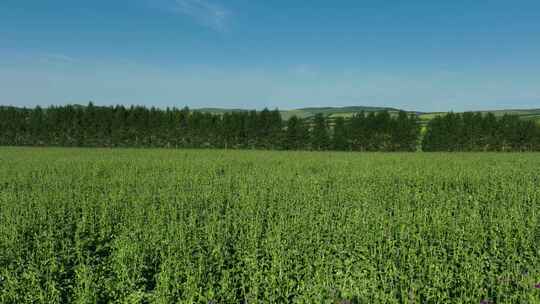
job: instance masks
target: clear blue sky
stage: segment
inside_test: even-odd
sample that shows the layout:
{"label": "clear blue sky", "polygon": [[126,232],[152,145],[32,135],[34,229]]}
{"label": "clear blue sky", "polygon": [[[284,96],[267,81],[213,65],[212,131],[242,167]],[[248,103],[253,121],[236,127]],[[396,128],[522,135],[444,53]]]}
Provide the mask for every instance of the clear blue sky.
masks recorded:
{"label": "clear blue sky", "polygon": [[463,110],[540,107],[540,0],[413,0],[409,1],[315,0],[305,1],[283,0],[92,0],[1,0],[0,5],[0,104],[24,106],[94,102],[98,104],[137,104],[160,106],[275,108],[288,109],[309,106],[336,106],[357,105],[388,106],[425,111]]}

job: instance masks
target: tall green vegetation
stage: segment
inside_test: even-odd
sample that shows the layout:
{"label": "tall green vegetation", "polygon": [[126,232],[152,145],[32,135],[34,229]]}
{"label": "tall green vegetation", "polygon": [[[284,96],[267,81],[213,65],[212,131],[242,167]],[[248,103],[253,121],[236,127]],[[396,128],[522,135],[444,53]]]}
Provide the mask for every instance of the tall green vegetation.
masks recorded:
{"label": "tall green vegetation", "polygon": [[371,112],[367,114],[363,112],[353,116],[350,121],[349,136],[351,149],[355,151],[416,151],[418,144],[418,138],[420,134],[420,129],[416,115],[407,113],[400,111],[396,117],[392,117],[388,112],[382,112],[377,113]]}
{"label": "tall green vegetation", "polygon": [[328,150],[330,146],[330,142],[329,133],[327,122],[323,114],[316,114],[314,118],[314,124],[313,129],[311,133],[311,147],[315,150]]}
{"label": "tall green vegetation", "polygon": [[338,117],[335,121],[335,125],[333,129],[332,144],[332,148],[337,151],[346,150],[348,150],[349,146],[349,137],[348,130],[347,128],[345,119],[342,117]]}
{"label": "tall green vegetation", "polygon": [[491,113],[484,115],[480,113],[471,113],[467,112],[462,114],[456,113],[450,113],[444,116],[438,116],[429,122],[427,127],[427,131],[422,143],[422,147],[424,151],[540,151],[540,126],[533,121],[521,120],[516,116],[506,114],[500,118],[497,118]]}
{"label": "tall green vegetation", "polygon": [[[218,114],[213,114],[174,108],[160,109],[135,106],[128,108],[122,106],[110,107],[97,107],[90,102],[87,106],[69,106],[28,109],[22,109],[11,107],[0,107],[0,145],[20,146],[115,147],[209,148],[287,150],[329,150],[414,151],[417,144],[416,135],[419,129],[414,117],[401,112],[396,118],[385,112],[358,115],[353,119],[366,121],[366,126],[339,119],[334,122],[321,114],[316,115],[313,119],[301,119],[295,116],[284,122],[278,110],[249,111]],[[402,132],[413,137],[401,136]]]}
{"label": "tall green vegetation", "polygon": [[284,144],[285,149],[290,150],[299,150],[307,146],[308,142],[309,135],[308,128],[304,122],[296,116],[293,116],[287,121],[286,136]]}
{"label": "tall green vegetation", "polygon": [[540,281],[540,157],[536,154],[379,154],[188,150],[0,148],[0,303],[375,303],[540,303],[540,289],[534,288]]}
{"label": "tall green vegetation", "polygon": [[486,114],[467,112],[462,114],[454,113],[436,117],[427,124],[425,133],[420,143],[420,126],[417,115],[401,111],[393,113],[386,111],[365,113],[361,112],[349,118],[330,118],[320,113],[306,120],[295,116],[284,122],[278,110],[250,111],[214,114],[175,108],[160,109],[135,106],[97,107],[90,103],[86,107],[72,105],[57,107],[26,109],[10,107],[0,107],[0,145],[9,146],[117,147],[203,148],[286,150],[313,150],[411,152],[421,149],[425,151],[540,151],[540,126],[533,121],[520,120],[518,116],[508,114],[498,118],[491,113]]}

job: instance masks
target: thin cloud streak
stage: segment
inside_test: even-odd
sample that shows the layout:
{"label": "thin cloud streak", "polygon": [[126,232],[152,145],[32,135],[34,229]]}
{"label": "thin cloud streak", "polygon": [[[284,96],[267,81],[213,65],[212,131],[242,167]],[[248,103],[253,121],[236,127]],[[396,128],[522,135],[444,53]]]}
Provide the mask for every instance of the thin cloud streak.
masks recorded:
{"label": "thin cloud streak", "polygon": [[230,11],[218,4],[210,2],[206,0],[175,0],[172,9],[173,12],[185,15],[191,17],[201,24],[219,32],[225,32],[228,28],[228,22],[231,15]]}
{"label": "thin cloud streak", "polygon": [[68,56],[64,54],[45,54],[41,56],[40,55],[40,60],[44,62],[51,63],[63,62],[66,63],[73,63],[78,61],[78,60],[72,57]]}

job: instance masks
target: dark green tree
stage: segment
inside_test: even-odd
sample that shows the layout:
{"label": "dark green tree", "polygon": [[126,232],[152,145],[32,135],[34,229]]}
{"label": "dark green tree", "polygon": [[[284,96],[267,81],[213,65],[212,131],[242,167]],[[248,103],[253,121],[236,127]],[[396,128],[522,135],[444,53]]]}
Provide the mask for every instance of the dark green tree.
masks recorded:
{"label": "dark green tree", "polygon": [[324,115],[319,113],[314,116],[313,127],[311,133],[311,148],[318,151],[323,150],[327,150],[330,145],[330,141],[328,131],[328,126]]}
{"label": "dark green tree", "polygon": [[306,148],[306,143],[308,139],[309,132],[305,125],[303,121],[296,116],[293,116],[288,120],[287,125],[285,143],[285,149],[292,150],[301,150]]}
{"label": "dark green tree", "polygon": [[334,150],[341,151],[349,150],[349,146],[347,128],[345,123],[345,119],[342,117],[337,117],[335,120],[335,124],[333,130],[332,143],[332,147]]}

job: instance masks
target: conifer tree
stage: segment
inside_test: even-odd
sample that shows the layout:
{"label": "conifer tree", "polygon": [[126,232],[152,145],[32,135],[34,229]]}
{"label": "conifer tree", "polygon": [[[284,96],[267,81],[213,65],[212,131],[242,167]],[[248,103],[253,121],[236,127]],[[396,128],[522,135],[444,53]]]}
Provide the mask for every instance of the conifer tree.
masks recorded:
{"label": "conifer tree", "polygon": [[329,140],[328,127],[324,115],[319,113],[315,115],[313,128],[311,132],[311,148],[315,150],[327,150],[329,147]]}
{"label": "conifer tree", "polygon": [[301,119],[296,116],[292,116],[287,122],[287,126],[285,144],[285,148],[289,150],[300,150],[306,148],[306,141],[308,138],[309,134],[308,130]]}
{"label": "conifer tree", "polygon": [[334,150],[341,151],[349,150],[348,143],[348,138],[347,129],[345,123],[345,119],[342,117],[337,117],[335,121],[334,129],[333,130],[332,143],[332,147]]}

